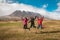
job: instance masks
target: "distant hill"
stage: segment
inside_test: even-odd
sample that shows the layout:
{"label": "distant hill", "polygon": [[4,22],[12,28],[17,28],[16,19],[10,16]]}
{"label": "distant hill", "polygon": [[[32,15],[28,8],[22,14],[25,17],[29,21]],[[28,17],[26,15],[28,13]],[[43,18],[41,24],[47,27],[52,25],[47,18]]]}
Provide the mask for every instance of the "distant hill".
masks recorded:
{"label": "distant hill", "polygon": [[22,16],[23,17],[31,17],[32,16],[33,17],[38,16],[42,16],[40,14],[32,12],[24,11],[17,10],[15,11],[11,14],[6,16],[2,16],[1,15],[0,20],[8,20],[6,21],[11,20],[20,20]]}
{"label": "distant hill", "polygon": [[33,17],[36,16],[40,16],[40,14],[32,12],[24,11],[17,10],[10,15],[8,16],[12,16],[13,18],[13,16],[18,17],[25,17],[30,16],[28,17],[33,16]]}

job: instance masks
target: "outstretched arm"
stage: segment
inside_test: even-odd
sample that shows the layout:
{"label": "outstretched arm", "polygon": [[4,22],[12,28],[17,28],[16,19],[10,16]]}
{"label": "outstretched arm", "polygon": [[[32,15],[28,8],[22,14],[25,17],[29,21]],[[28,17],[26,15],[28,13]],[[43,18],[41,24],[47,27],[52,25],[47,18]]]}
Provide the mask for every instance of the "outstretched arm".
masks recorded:
{"label": "outstretched arm", "polygon": [[34,19],[38,18],[37,17],[36,15]]}
{"label": "outstretched arm", "polygon": [[41,20],[42,19],[43,22],[44,16],[42,16]]}
{"label": "outstretched arm", "polygon": [[30,19],[28,23],[32,22],[31,21]]}

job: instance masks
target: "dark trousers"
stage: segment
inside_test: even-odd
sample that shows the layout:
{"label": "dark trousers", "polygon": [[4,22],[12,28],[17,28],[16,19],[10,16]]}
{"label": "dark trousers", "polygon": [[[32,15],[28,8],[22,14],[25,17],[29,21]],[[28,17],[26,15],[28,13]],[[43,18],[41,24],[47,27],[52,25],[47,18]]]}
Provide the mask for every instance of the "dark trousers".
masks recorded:
{"label": "dark trousers", "polygon": [[25,24],[23,28],[25,29],[29,29],[29,30],[31,29],[27,27],[27,24]]}
{"label": "dark trousers", "polygon": [[32,22],[30,28],[34,27],[35,29],[36,27],[34,23],[33,23]]}
{"label": "dark trousers", "polygon": [[40,29],[38,28],[42,29],[42,24],[39,24],[37,28]]}
{"label": "dark trousers", "polygon": [[25,24],[23,28],[26,29],[27,29],[27,24]]}

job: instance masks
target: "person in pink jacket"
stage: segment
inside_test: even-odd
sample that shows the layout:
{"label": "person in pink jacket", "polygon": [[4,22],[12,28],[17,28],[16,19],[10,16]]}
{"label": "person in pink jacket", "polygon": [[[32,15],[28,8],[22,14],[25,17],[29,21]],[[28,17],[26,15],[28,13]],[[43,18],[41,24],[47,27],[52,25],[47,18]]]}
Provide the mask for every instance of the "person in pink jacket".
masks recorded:
{"label": "person in pink jacket", "polygon": [[23,21],[24,28],[23,26],[24,29],[29,29],[30,30],[27,26],[28,20],[26,17],[22,19]]}

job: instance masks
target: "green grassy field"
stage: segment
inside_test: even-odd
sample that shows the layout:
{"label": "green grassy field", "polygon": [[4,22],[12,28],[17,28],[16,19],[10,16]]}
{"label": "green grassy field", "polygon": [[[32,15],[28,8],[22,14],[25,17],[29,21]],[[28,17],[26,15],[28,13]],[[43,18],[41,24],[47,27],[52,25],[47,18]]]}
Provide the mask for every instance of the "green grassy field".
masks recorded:
{"label": "green grassy field", "polygon": [[[34,28],[31,28],[30,32],[27,28],[26,32],[24,31],[22,22],[21,21],[19,22],[0,22],[0,40],[60,40],[60,21],[49,20],[45,20],[44,22],[43,20],[43,25],[44,29],[39,29],[37,34],[36,31],[38,29]],[[37,28],[37,22],[35,22],[36,26]],[[28,23],[28,28],[30,25],[30,23]]]}

